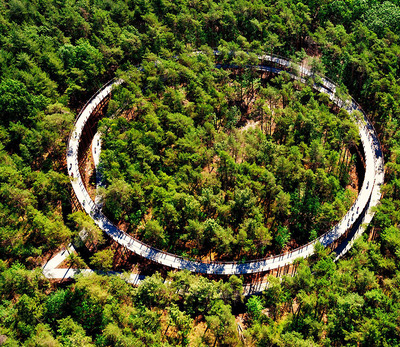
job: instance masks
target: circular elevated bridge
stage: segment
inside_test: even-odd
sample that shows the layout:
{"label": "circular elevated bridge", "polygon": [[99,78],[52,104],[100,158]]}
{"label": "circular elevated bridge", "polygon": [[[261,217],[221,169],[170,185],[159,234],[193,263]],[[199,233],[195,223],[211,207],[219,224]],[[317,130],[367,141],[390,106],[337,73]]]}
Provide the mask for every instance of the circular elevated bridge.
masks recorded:
{"label": "circular elevated bridge", "polygon": [[[244,262],[209,262],[193,261],[152,247],[134,238],[117,227],[103,214],[100,207],[89,195],[81,174],[88,149],[96,132],[98,120],[102,117],[102,111],[109,101],[113,87],[122,83],[122,80],[113,80],[102,87],[84,106],[78,116],[68,142],[67,163],[68,171],[76,198],[77,208],[81,208],[86,211],[103,231],[122,246],[139,255],[163,265],[177,269],[185,269],[198,273],[218,275],[249,274],[271,271],[289,267],[297,258],[305,258],[313,255],[315,243],[320,242],[323,246],[335,249],[338,258],[347,252],[351,247],[354,241],[371,221],[374,214],[374,208],[379,202],[381,196],[380,187],[384,181],[384,168],[383,156],[376,132],[359,105],[352,99],[339,98],[336,94],[336,84],[321,76],[314,85],[314,89],[327,94],[332,102],[352,115],[358,126],[364,156],[365,172],[363,183],[356,200],[339,223],[315,240],[287,253],[261,259]],[[257,69],[277,73],[288,71],[292,78],[305,82],[305,78],[315,75],[311,71],[284,58],[270,55],[260,55]]]}

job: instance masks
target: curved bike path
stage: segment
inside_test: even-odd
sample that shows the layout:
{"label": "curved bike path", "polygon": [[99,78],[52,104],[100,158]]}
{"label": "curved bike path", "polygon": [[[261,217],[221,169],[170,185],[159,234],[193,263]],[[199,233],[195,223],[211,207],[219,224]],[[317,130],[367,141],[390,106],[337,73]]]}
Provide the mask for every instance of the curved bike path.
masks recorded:
{"label": "curved bike path", "polygon": [[[114,240],[134,253],[169,267],[177,269],[186,269],[190,271],[206,274],[228,275],[237,274],[249,274],[267,271],[283,267],[291,263],[297,258],[306,258],[313,254],[315,245],[318,240],[323,246],[328,246],[342,236],[349,228],[353,228],[358,218],[362,215],[362,223],[356,223],[355,238],[364,230],[364,225],[370,222],[374,214],[373,207],[379,203],[380,195],[380,187],[384,180],[383,159],[381,148],[375,131],[360,107],[354,100],[343,100],[335,96],[336,85],[323,77],[320,84],[314,86],[314,88],[329,95],[332,102],[354,115],[359,128],[359,133],[365,156],[365,175],[361,189],[355,202],[340,222],[329,231],[312,242],[287,253],[275,256],[243,263],[237,262],[208,262],[192,261],[157,249],[143,243],[117,228],[102,212],[96,203],[90,197],[85,187],[79,172],[78,157],[78,150],[83,128],[93,112],[102,100],[110,94],[114,85],[122,84],[121,80],[109,82],[92,97],[79,114],[77,119],[68,144],[67,165],[73,189],[78,200],[83,209],[91,216],[96,224]],[[294,65],[289,60],[274,56],[264,55],[259,57],[263,64],[258,66],[258,69],[279,72]],[[310,71],[303,67],[296,66],[305,77],[313,75]],[[339,256],[345,253],[351,246],[351,242],[348,242]],[[304,81],[304,79],[291,74],[292,78]],[[274,63],[275,67],[269,66],[264,62]]]}

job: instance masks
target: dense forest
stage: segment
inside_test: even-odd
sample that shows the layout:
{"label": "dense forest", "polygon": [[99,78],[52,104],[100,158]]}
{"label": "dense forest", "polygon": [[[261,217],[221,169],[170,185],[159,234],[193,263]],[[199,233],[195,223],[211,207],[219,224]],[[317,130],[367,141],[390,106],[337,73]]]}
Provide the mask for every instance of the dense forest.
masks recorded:
{"label": "dense forest", "polygon": [[[193,1],[2,0],[0,4],[0,344],[7,346],[125,346],[228,345],[236,346],[399,345],[400,289],[399,264],[400,150],[399,135],[400,106],[400,5],[398,1],[353,0],[297,1]],[[315,237],[340,217],[350,195],[352,158],[347,151],[359,141],[347,114],[335,112],[324,95],[315,94],[308,86],[297,86],[282,75],[267,78],[249,69],[216,70],[212,50],[216,48],[229,53],[237,66],[249,59],[242,52],[269,52],[307,63],[319,73],[327,75],[360,103],[376,127],[384,150],[386,182],[382,189],[383,197],[372,224],[345,258],[335,263],[328,250],[317,248],[314,258],[299,262],[296,277],[269,278],[269,287],[259,296],[243,298],[242,279],[234,276],[217,281],[185,272],[152,275],[136,288],[118,278],[99,275],[80,276],[72,283],[51,282],[43,276],[40,266],[56,251],[76,238],[89,224],[82,213],[72,213],[70,184],[65,163],[66,143],[76,115],[89,97],[108,80],[120,75],[127,83],[116,92],[108,110],[111,116],[123,105],[122,116],[103,120],[101,126],[105,136],[103,163],[109,186],[103,190],[108,214],[134,234],[190,256],[206,256],[211,251],[223,256],[265,255],[268,247],[278,251],[286,246],[292,233],[292,247]],[[224,240],[211,248],[192,238],[210,229]],[[136,197],[119,206],[108,198],[114,186],[117,193],[126,188]],[[151,195],[141,183],[150,171],[158,175],[150,176]],[[180,224],[185,232],[179,241],[173,228]],[[101,268],[95,253],[91,255],[91,267]],[[189,53],[199,50],[209,53],[196,57]],[[192,205],[193,211],[183,209],[181,204]],[[151,206],[154,220],[147,218]],[[249,128],[249,120],[258,124]]]}
{"label": "dense forest", "polygon": [[343,189],[349,181],[349,168],[353,162],[349,147],[358,145],[358,128],[346,112],[330,112],[326,94],[314,95],[310,86],[315,82],[310,80],[309,85],[293,82],[288,74],[282,73],[268,81],[257,69],[246,68],[255,58],[237,51],[240,61],[219,56],[227,66],[243,66],[230,72],[215,68],[214,53],[207,57],[200,55],[182,56],[179,62],[144,60],[141,72],[133,85],[114,92],[109,113],[115,115],[115,110],[124,111],[134,118],[129,121],[122,117],[105,118],[99,128],[103,135],[102,174],[108,187],[103,192],[105,213],[136,236],[155,246],[193,257],[206,255],[237,259],[244,257],[264,256],[274,250],[281,251],[288,244],[299,245],[313,240],[339,221],[349,207],[356,190]]}

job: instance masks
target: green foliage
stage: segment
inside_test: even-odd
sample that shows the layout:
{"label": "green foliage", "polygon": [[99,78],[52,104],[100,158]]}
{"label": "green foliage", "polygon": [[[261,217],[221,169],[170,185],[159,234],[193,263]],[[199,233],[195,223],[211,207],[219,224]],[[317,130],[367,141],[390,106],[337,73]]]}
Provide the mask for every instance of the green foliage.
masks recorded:
{"label": "green foliage", "polygon": [[91,257],[90,262],[92,266],[96,269],[98,269],[104,271],[108,271],[112,269],[114,254],[113,250],[107,249],[97,252]]}
{"label": "green foliage", "polygon": [[0,279],[1,286],[0,293],[2,298],[6,298],[10,299],[17,295],[17,296],[24,295],[35,296],[39,290],[45,290],[49,284],[47,279],[43,275],[39,269],[33,270],[27,270],[24,266],[17,262],[9,268],[5,268],[1,270]]}
{"label": "green foliage", "polygon": [[16,122],[18,121],[27,125],[31,126],[33,122],[32,118],[36,116],[37,110],[43,107],[44,100],[29,93],[25,85],[19,81],[10,79],[1,81],[0,86],[0,112],[2,115],[0,124],[7,127],[11,121]]}
{"label": "green foliage", "polygon": [[251,297],[250,297],[246,304],[246,307],[248,312],[253,319],[259,319],[262,313],[262,311],[264,308],[264,307],[261,300],[258,296],[253,296]]}
{"label": "green foliage", "polygon": [[[357,130],[346,113],[338,117],[323,104],[319,104],[310,87],[293,84],[286,72],[268,79],[246,65],[257,63],[257,56],[238,50],[234,54],[216,58],[226,63],[237,64],[244,68],[228,70],[215,69],[213,58],[205,54],[182,54],[175,60],[157,58],[150,54],[144,57],[142,79],[119,87],[113,95],[112,108],[136,114],[129,123],[125,118],[103,119],[100,124],[104,140],[103,145],[101,171],[108,185],[101,193],[105,202],[105,211],[115,222],[127,222],[127,231],[159,248],[195,258],[206,257],[231,258],[258,257],[282,249],[292,240],[300,244],[319,236],[341,218],[342,209],[336,209],[335,201],[340,201],[349,177],[348,172],[354,161],[346,148],[359,142]],[[332,126],[338,127],[340,131],[331,133]],[[224,42],[220,50],[229,47],[229,43]],[[302,92],[308,88],[307,99]]]}
{"label": "green foliage", "polygon": [[229,306],[225,305],[220,301],[216,301],[212,307],[209,313],[205,318],[208,326],[211,331],[215,337],[215,340],[224,345],[234,345],[238,343],[238,337],[236,331],[236,326],[234,317],[230,311]]}
{"label": "green foliage", "polygon": [[399,24],[400,16],[400,10],[399,6],[393,3],[385,0],[382,4],[377,4],[371,8],[365,13],[364,18],[365,23],[368,28],[376,33],[380,36],[382,36],[389,30],[397,34],[400,34],[400,28]]}
{"label": "green foliage", "polygon": [[290,233],[288,229],[284,226],[279,226],[276,233],[275,240],[280,250],[282,250],[287,244],[290,239]]}
{"label": "green foliage", "polygon": [[144,231],[144,239],[149,242],[153,242],[158,246],[164,247],[167,243],[166,237],[164,231],[164,230],[160,224],[156,221],[151,220],[146,223],[146,225]]}
{"label": "green foliage", "polygon": [[84,328],[76,322],[69,316],[58,320],[58,327],[57,331],[58,335],[58,339],[63,346],[69,346],[71,347],[79,345],[80,346],[93,346],[91,337],[86,335]]}
{"label": "green foliage", "polygon": [[84,242],[88,242],[90,244],[95,244],[95,245],[104,243],[103,233],[99,227],[95,224],[92,218],[82,211],[72,213],[68,218],[75,223],[77,232],[79,236]]}
{"label": "green foliage", "polygon": [[[243,302],[241,279],[232,277],[227,283],[211,281],[185,272],[171,273],[165,282],[160,276],[149,277],[137,290],[116,277],[83,276],[67,287],[50,286],[39,269],[46,257],[62,244],[68,244],[78,231],[86,230],[90,243],[102,243],[102,235],[81,213],[71,215],[69,185],[65,164],[66,141],[76,113],[97,88],[116,74],[128,83],[114,94],[107,113],[133,110],[131,123],[120,119],[101,121],[106,148],[102,153],[103,175],[109,184],[104,193],[106,214],[128,226],[129,231],[171,251],[185,252],[194,257],[214,256],[218,251],[220,258],[262,256],[273,249],[286,246],[288,233],[296,244],[309,241],[338,221],[351,203],[349,172],[354,159],[344,148],[358,146],[357,130],[347,112],[332,113],[333,106],[326,95],[312,93],[311,84],[320,80],[316,77],[303,86],[289,80],[286,73],[274,78],[243,67],[256,63],[255,55],[247,51],[274,53],[294,57],[302,65],[307,64],[314,72],[324,71],[341,86],[335,91],[339,97],[348,92],[358,100],[373,121],[384,150],[386,180],[372,228],[379,235],[375,241],[358,240],[348,257],[334,265],[332,256],[318,246],[311,270],[303,261],[297,266],[297,276],[272,279],[261,299],[267,314],[246,322],[245,343],[251,345],[301,346],[332,345],[399,346],[399,279],[400,168],[399,7],[398,1],[235,1],[139,1],[37,1],[15,0],[0,2],[0,339],[7,338],[5,345],[62,346],[241,345],[231,306]],[[104,252],[92,257],[97,265],[109,267],[111,255]],[[239,65],[240,69],[226,71],[215,69],[215,63]],[[260,302],[252,297],[248,302],[249,312],[260,312]],[[258,122],[256,129],[241,130],[247,120]],[[221,56],[215,58],[210,47],[218,47]],[[184,54],[201,49],[205,54]]]}

